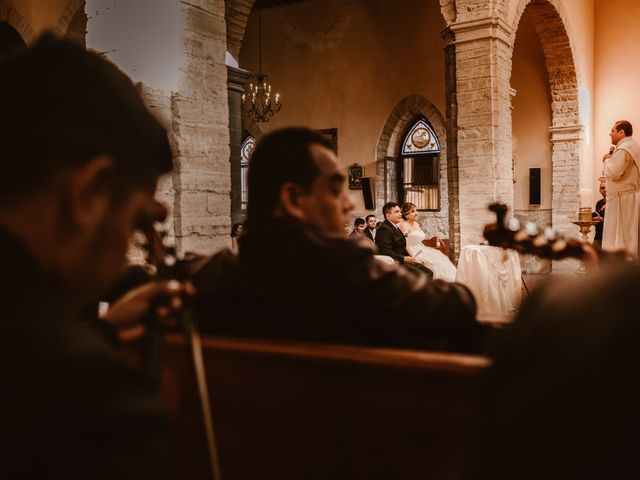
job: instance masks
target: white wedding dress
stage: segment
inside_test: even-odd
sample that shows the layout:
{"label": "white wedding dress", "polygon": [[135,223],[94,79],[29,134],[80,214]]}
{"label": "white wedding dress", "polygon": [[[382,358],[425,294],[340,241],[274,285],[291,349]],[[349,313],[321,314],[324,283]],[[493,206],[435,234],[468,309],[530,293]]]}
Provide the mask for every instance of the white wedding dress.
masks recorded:
{"label": "white wedding dress", "polygon": [[440,279],[452,282],[456,280],[456,268],[448,257],[438,250],[434,248],[428,247],[421,243],[426,237],[425,233],[421,230],[415,230],[408,233],[406,237],[408,251],[417,259],[423,261],[428,268],[432,270],[434,279]]}

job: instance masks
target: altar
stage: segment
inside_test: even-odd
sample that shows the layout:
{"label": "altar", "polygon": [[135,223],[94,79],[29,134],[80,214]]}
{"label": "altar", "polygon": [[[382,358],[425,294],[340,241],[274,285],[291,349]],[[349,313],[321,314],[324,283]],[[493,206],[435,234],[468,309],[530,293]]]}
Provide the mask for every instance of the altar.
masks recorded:
{"label": "altar", "polygon": [[482,245],[469,245],[462,248],[459,258],[457,269],[456,281],[465,285],[471,290],[475,298],[478,310],[477,315],[478,320],[482,322],[507,322],[511,320],[519,308],[522,298],[522,282],[520,262],[517,251]]}

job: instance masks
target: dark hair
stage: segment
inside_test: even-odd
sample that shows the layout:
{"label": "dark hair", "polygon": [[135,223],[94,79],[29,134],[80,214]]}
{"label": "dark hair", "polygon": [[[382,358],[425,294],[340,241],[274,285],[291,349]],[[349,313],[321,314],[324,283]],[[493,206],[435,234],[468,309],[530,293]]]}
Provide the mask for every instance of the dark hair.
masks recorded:
{"label": "dark hair", "polygon": [[410,213],[412,209],[417,209],[416,205],[410,202],[405,202],[402,206],[401,208],[402,218],[406,220],[407,217],[406,217],[408,213]]}
{"label": "dark hair", "polygon": [[107,154],[114,160],[114,171],[110,179],[113,200],[122,199],[134,188],[154,187],[157,176],[172,169],[171,151],[165,130],[145,106],[138,92],[128,77],[116,67],[96,54],[88,52],[78,44],[46,34],[31,48],[15,51],[0,63],[0,103],[2,110],[0,117],[0,153],[3,163],[0,178],[0,198],[12,198],[37,188],[58,172],[83,166],[98,155]]}
{"label": "dark hair", "polygon": [[372,218],[376,218],[376,215],[372,214],[370,214],[365,217],[365,220],[367,223],[369,219]]}
{"label": "dark hair", "polygon": [[331,150],[332,146],[329,140],[320,134],[309,129],[298,127],[294,127],[274,131],[264,136],[257,144],[249,161],[248,184],[248,190],[247,227],[272,219],[274,211],[278,203],[280,189],[285,182],[293,182],[300,186],[305,192],[309,192],[314,180],[320,173],[315,161],[311,154],[310,145],[317,144]]}
{"label": "dark hair", "polygon": [[360,225],[365,225],[365,220],[360,217],[357,217],[354,221],[354,227],[356,227]]}
{"label": "dark hair", "polygon": [[633,128],[630,122],[626,120],[620,120],[615,123],[615,129],[619,131],[619,130],[623,130],[625,134],[625,136],[632,136],[633,134]]}
{"label": "dark hair", "polygon": [[388,202],[383,206],[382,211],[384,216],[386,217],[386,216],[391,210],[400,205],[396,202]]}
{"label": "dark hair", "polygon": [[4,21],[0,21],[0,58],[13,50],[26,48],[26,44],[18,32],[8,23]]}
{"label": "dark hair", "polygon": [[243,227],[243,224],[241,223],[235,223],[234,225],[233,223],[231,230],[230,235],[233,239],[233,237],[238,237],[239,235],[238,229],[241,227]]}

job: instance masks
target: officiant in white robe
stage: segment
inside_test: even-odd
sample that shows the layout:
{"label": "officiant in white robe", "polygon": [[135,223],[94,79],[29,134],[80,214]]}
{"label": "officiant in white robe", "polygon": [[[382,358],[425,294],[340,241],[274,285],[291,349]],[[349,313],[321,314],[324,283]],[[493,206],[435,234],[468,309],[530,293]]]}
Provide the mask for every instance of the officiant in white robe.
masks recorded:
{"label": "officiant in white robe", "polygon": [[615,123],[610,134],[612,142],[616,147],[610,158],[604,164],[604,175],[606,179],[607,203],[607,211],[604,223],[602,246],[603,250],[611,250],[624,249],[636,256],[639,254],[640,224],[640,145],[631,136],[633,132],[631,124],[623,120]]}

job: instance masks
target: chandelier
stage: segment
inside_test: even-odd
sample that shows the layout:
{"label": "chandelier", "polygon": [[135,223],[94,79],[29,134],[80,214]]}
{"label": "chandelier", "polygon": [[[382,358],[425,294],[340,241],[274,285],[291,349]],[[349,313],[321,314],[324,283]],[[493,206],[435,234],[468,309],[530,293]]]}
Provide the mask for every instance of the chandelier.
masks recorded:
{"label": "chandelier", "polygon": [[272,94],[272,88],[268,81],[268,75],[262,73],[261,50],[261,35],[262,37],[261,19],[262,13],[260,9],[259,14],[259,31],[258,35],[259,53],[259,74],[252,74],[249,78],[248,83],[242,96],[242,111],[257,123],[269,121],[271,116],[278,112],[282,107],[279,93]]}

